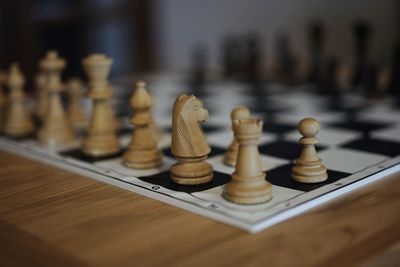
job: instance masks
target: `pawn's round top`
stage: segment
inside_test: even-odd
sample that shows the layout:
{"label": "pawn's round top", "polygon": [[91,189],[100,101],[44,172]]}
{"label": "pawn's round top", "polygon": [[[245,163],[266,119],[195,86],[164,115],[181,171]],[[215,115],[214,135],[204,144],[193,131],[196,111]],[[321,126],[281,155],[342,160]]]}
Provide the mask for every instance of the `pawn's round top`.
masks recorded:
{"label": "pawn's round top", "polygon": [[83,93],[83,82],[79,78],[73,77],[69,79],[67,83],[68,89],[68,93],[71,94],[76,94],[78,95]]}
{"label": "pawn's round top", "polygon": [[298,126],[298,130],[301,135],[307,138],[311,137],[315,137],[319,131],[320,127],[319,126],[319,122],[316,120],[312,118],[305,118],[300,121]]}
{"label": "pawn's round top", "polygon": [[139,87],[144,88],[146,87],[146,83],[143,81],[139,81],[136,83],[136,87],[139,88]]}
{"label": "pawn's round top", "polygon": [[231,119],[233,120],[237,120],[247,118],[251,117],[250,116],[250,112],[247,108],[242,106],[238,106],[233,109],[231,113]]}

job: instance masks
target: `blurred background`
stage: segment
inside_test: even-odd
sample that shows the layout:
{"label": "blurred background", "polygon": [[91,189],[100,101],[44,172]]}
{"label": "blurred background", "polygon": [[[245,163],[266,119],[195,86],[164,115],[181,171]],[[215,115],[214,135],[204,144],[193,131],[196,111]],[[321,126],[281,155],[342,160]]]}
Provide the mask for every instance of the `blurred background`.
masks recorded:
{"label": "blurred background", "polygon": [[103,52],[114,59],[112,75],[162,71],[185,71],[191,68],[191,54],[195,46],[201,46],[206,50],[208,68],[217,71],[221,69],[221,45],[226,36],[239,36],[251,33],[257,35],[260,41],[262,53],[257,54],[263,64],[278,55],[276,40],[284,35],[298,59],[307,58],[310,52],[309,29],[310,23],[318,21],[325,29],[324,51],[340,61],[351,61],[355,53],[352,26],[356,21],[367,22],[371,29],[371,36],[368,51],[370,60],[379,65],[390,65],[393,51],[400,34],[400,0],[355,0],[351,1],[341,0],[334,1],[308,0],[265,1],[259,0],[221,0],[217,1],[205,0],[149,0],[145,1],[123,0],[17,0],[0,2],[0,68],[5,69],[14,61],[20,62],[23,71],[30,81],[37,71],[37,62],[48,49],[56,49],[69,63],[63,76],[77,75],[82,77],[81,59],[88,54],[94,52]]}

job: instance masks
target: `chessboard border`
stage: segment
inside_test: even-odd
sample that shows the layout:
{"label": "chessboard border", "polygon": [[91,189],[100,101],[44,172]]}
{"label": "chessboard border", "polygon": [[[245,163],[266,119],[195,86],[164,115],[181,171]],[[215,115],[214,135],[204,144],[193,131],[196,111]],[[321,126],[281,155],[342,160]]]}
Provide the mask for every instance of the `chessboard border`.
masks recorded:
{"label": "chessboard border", "polygon": [[[383,161],[335,182],[335,184],[340,183],[342,179],[357,178],[353,181],[339,186],[322,194],[318,194],[318,191],[324,190],[328,186],[333,186],[329,184],[309,192],[307,192],[307,200],[300,200],[296,205],[288,206],[285,210],[281,210],[259,220],[255,223],[247,223],[235,217],[234,218],[222,212],[214,212],[212,217],[209,216],[210,209],[189,201],[176,198],[168,194],[150,189],[140,185],[112,176],[94,170],[64,159],[56,155],[52,156],[42,152],[33,150],[32,148],[23,146],[13,140],[3,137],[0,140],[1,145],[0,149],[60,168],[90,178],[154,199],[206,217],[212,219],[237,227],[250,233],[256,233],[283,221],[296,216],[337,197],[341,196],[361,187],[384,178],[391,174],[400,171],[400,156]],[[300,198],[306,194],[302,193],[292,199]],[[361,175],[367,171],[368,175]],[[311,193],[316,195],[310,198]],[[188,208],[187,204],[191,205]]]}

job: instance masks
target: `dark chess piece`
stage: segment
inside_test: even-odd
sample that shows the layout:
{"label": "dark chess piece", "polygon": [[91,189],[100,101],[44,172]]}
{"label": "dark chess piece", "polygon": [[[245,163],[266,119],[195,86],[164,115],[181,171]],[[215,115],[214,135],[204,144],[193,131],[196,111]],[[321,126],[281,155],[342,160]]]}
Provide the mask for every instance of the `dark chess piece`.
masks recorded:
{"label": "dark chess piece", "polygon": [[353,86],[357,86],[361,85],[367,70],[368,66],[368,51],[372,29],[368,23],[364,21],[358,21],[353,24],[353,32],[355,47],[355,63],[353,72],[352,83]]}
{"label": "dark chess piece", "polygon": [[321,94],[328,95],[337,96],[340,92],[339,88],[338,79],[338,67],[337,60],[334,58],[330,58],[324,66],[321,66],[320,74],[318,74],[318,77],[316,81],[317,92]]}
{"label": "dark chess piece", "polygon": [[321,79],[323,58],[323,46],[325,38],[325,32],[323,27],[320,22],[313,22],[310,26],[309,30],[310,52],[310,67],[308,77],[308,81],[312,83],[318,82]]}
{"label": "dark chess piece", "polygon": [[389,85],[387,89],[388,94],[400,97],[400,42],[398,42],[395,47],[393,53],[393,59],[391,69],[391,79],[389,83]]}
{"label": "dark chess piece", "polygon": [[382,92],[380,92],[378,85],[378,70],[376,66],[372,64],[368,64],[365,70],[365,75],[363,76],[362,85],[363,93],[366,97],[371,98],[378,98],[380,97]]}
{"label": "dark chess piece", "polygon": [[238,45],[237,41],[235,37],[231,35],[227,35],[223,41],[221,55],[222,53],[222,60],[223,78],[228,79],[234,78],[237,73],[237,69],[238,61],[237,57]]}
{"label": "dark chess piece", "polygon": [[245,81],[250,83],[259,84],[262,80],[261,76],[262,72],[262,55],[260,41],[259,37],[255,34],[250,34],[245,41],[244,75]]}
{"label": "dark chess piece", "polygon": [[288,37],[284,35],[281,35],[277,37],[276,43],[277,63],[277,72],[276,77],[282,82],[286,83],[291,84],[295,83],[295,78],[296,60],[290,48],[289,41]]}
{"label": "dark chess piece", "polygon": [[206,82],[206,78],[208,62],[207,51],[205,46],[201,45],[197,45],[192,52],[192,67],[190,76],[189,81],[189,85],[190,93],[195,95],[202,96],[204,87]]}

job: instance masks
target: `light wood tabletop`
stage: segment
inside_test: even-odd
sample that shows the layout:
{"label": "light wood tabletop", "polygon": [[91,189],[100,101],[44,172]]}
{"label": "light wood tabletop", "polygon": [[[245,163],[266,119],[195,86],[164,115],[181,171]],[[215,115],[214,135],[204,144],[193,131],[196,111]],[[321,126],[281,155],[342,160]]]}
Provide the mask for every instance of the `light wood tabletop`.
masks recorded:
{"label": "light wood tabletop", "polygon": [[400,219],[400,173],[395,174],[380,182],[372,184],[289,220],[281,223],[256,234],[251,234],[143,196],[31,160],[0,151],[0,266],[369,266],[381,266],[383,261],[390,265],[399,263]]}

